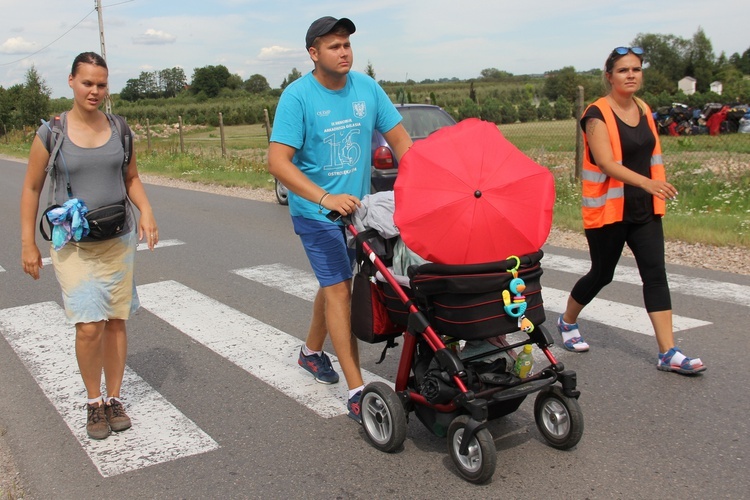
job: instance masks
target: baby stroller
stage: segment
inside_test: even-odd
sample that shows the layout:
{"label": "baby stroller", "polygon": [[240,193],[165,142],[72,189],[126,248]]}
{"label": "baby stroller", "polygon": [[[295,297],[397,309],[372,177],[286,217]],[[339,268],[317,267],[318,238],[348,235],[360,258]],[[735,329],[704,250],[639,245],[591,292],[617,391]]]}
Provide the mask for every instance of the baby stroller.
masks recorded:
{"label": "baby stroller", "polygon": [[[534,414],[537,428],[551,446],[563,450],[575,447],[583,434],[583,416],[577,400],[576,373],[563,367],[550,351],[553,340],[542,324],[545,319],[540,283],[542,251],[499,262],[455,266],[432,263],[409,267],[409,287],[402,286],[388,268],[395,239],[385,240],[372,230],[359,233],[349,219],[345,219],[349,231],[356,236],[359,270],[355,277],[352,304],[352,329],[359,339],[372,343],[386,341],[387,347],[396,347],[395,339],[403,335],[403,344],[394,389],[382,382],[369,383],[363,391],[360,403],[363,428],[368,439],[379,451],[392,452],[400,448],[405,439],[409,414],[413,412],[435,436],[447,437],[449,453],[460,475],[471,483],[483,483],[490,479],[496,469],[496,448],[487,423],[517,410],[528,395],[535,393]],[[464,358],[456,347],[460,342],[490,339],[519,330],[519,317],[506,313],[507,295],[521,291],[525,298],[523,327],[528,338],[509,344],[495,346],[477,355]],[[528,344],[537,345],[550,364],[522,379],[510,372],[506,353]],[[385,250],[379,256],[373,249],[373,245]]]}
{"label": "baby stroller", "polygon": [[[516,411],[527,396],[538,392],[534,406],[535,422],[547,442],[555,448],[568,449],[578,444],[583,432],[583,416],[577,400],[576,374],[562,365],[549,350],[554,341],[542,325],[545,319],[540,282],[542,246],[550,231],[554,200],[554,180],[549,170],[533,162],[504,138],[494,123],[469,118],[415,142],[402,157],[393,193],[393,210],[390,221],[396,235],[386,237],[367,229],[371,224],[357,226],[345,220],[349,232],[357,235],[357,227],[366,228],[356,237],[360,268],[355,276],[352,297],[352,331],[366,342],[387,341],[384,354],[399,336],[402,347],[394,388],[381,382],[366,385],[360,402],[363,427],[370,442],[381,451],[391,452],[399,448],[405,440],[407,417],[413,412],[434,435],[447,438],[450,455],[462,478],[478,484],[489,480],[496,469],[496,450],[487,422]],[[537,345],[550,364],[522,379],[510,372],[511,350],[528,345]],[[465,342],[478,343],[490,349],[470,355],[460,346]],[[522,330],[509,345],[504,335]]]}

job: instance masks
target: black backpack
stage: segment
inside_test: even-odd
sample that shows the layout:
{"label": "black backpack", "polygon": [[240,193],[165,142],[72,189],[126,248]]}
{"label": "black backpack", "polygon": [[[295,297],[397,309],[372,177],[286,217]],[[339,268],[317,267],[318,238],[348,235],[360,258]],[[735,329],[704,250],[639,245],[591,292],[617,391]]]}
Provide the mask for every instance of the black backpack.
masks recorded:
{"label": "black backpack", "polygon": [[[51,205],[54,195],[56,178],[54,169],[57,156],[65,136],[64,131],[66,124],[66,111],[54,117],[48,122],[42,119],[42,123],[48,127],[50,132],[47,136],[45,146],[50,155],[48,164],[45,170],[51,176],[51,181],[48,199],[48,205]],[[122,169],[123,173],[123,179],[126,177],[127,169],[133,150],[132,132],[130,128],[123,117],[119,115],[106,113],[108,119],[114,123],[123,146],[124,153],[124,157]],[[69,197],[72,197],[69,182],[67,187]]]}

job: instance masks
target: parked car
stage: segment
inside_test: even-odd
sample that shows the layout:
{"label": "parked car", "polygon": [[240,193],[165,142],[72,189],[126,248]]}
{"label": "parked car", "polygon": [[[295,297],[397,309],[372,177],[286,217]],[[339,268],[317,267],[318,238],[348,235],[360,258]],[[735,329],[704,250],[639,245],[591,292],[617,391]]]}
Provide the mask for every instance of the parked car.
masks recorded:
{"label": "parked car", "polygon": [[[396,108],[403,117],[402,123],[414,142],[422,139],[439,129],[446,126],[454,125],[456,121],[444,110],[439,106],[423,104],[396,104]],[[397,176],[398,168],[398,162],[384,137],[378,131],[374,131],[372,138],[371,184],[373,192],[392,190]],[[283,205],[288,204],[288,193],[283,184],[276,180],[275,189],[277,201]]]}
{"label": "parked car", "polygon": [[[422,139],[439,129],[446,126],[454,125],[456,121],[444,110],[439,106],[423,104],[400,104],[395,107],[403,117],[402,124],[414,142]],[[372,192],[392,190],[394,185],[398,170],[398,162],[382,134],[374,131],[372,141],[372,159],[371,178]]]}

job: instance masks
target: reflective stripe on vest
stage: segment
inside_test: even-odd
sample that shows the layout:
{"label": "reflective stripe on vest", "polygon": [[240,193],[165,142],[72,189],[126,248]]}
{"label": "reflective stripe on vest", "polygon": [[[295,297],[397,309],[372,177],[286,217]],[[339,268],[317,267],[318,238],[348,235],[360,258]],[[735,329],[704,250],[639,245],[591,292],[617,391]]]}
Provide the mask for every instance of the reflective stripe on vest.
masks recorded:
{"label": "reflective stripe on vest", "polygon": [[[584,144],[585,152],[583,162],[582,181],[582,211],[584,228],[590,229],[621,221],[624,213],[624,184],[620,181],[606,175],[594,164],[590,160],[591,154],[587,138],[584,132]],[[622,165],[622,148],[614,112],[605,98],[600,98],[589,106],[596,105],[602,113],[609,136],[614,161]],[[650,128],[656,141],[651,160],[651,179],[665,180],[661,148],[654,120],[649,108],[640,98],[635,98],[646,116]],[[665,201],[653,196],[654,214],[665,215]]]}

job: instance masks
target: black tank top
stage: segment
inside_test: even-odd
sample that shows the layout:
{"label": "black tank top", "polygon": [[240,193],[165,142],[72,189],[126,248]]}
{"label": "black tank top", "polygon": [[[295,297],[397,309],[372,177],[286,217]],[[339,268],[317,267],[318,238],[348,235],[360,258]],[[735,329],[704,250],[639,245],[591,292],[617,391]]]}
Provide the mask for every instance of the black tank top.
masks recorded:
{"label": "black tank top", "polygon": [[[623,165],[633,171],[650,178],[651,157],[656,141],[648,124],[647,117],[643,114],[637,126],[630,126],[625,123],[615,114],[615,118],[621,142]],[[654,217],[653,200],[652,196],[641,188],[624,184],[624,207],[623,222],[644,223],[649,221]],[[581,119],[581,127],[585,131],[586,119],[595,118],[604,121],[603,114],[597,106],[591,106]],[[596,165],[592,152],[586,151],[592,164]]]}

